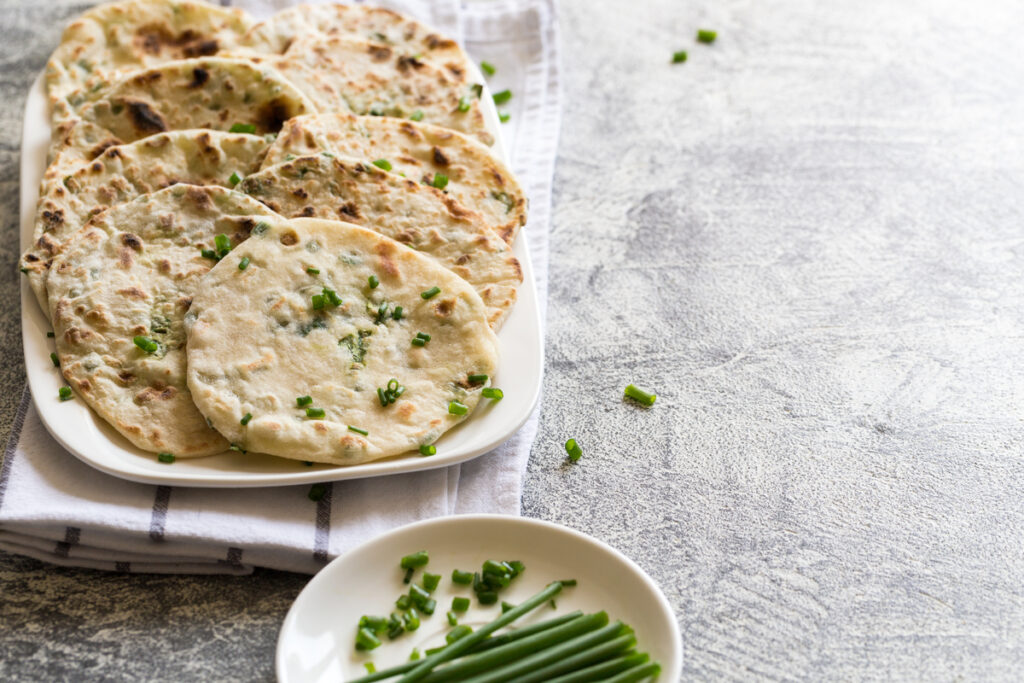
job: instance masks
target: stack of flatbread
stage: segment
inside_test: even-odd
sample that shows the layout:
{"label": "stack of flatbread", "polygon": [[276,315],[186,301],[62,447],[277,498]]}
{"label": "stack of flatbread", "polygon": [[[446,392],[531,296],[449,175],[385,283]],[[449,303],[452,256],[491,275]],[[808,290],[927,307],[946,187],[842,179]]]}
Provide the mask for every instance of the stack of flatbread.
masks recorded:
{"label": "stack of flatbread", "polygon": [[527,201],[513,174],[489,149],[494,140],[481,111],[481,77],[457,43],[398,13],[364,6],[302,5],[257,24],[242,12],[193,1],[130,0],[96,7],[70,24],[46,68],[45,81],[52,112],[52,142],[37,209],[33,242],[21,259],[21,270],[53,324],[60,370],[78,396],[138,448],[169,458],[211,455],[230,448],[316,462],[354,464],[414,451],[428,454],[441,434],[466,418],[491,390],[499,350],[495,333],[514,304],[523,271],[510,249],[526,219]]}

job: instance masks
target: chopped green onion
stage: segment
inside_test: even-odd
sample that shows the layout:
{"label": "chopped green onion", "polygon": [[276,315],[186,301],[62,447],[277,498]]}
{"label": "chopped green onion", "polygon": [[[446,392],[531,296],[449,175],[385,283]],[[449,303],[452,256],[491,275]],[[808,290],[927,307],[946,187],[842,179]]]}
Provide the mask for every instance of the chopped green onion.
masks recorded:
{"label": "chopped green onion", "polygon": [[403,584],[409,584],[413,575],[415,570],[412,568],[408,568],[403,578]]}
{"label": "chopped green onion", "polygon": [[50,357],[50,358],[52,362],[55,367],[59,367],[60,364],[56,353],[51,352]]}
{"label": "chopped green onion", "polygon": [[458,111],[464,113],[469,111],[471,107],[471,101],[468,96],[464,96],[460,99],[458,107]]}
{"label": "chopped green onion", "polygon": [[442,173],[435,173],[433,179],[432,185],[437,189],[444,189],[448,185],[449,179],[447,175]]}
{"label": "chopped green onion", "polygon": [[366,668],[367,672],[371,674],[376,673],[376,668],[373,662],[366,662],[365,661],[364,666]]}
{"label": "chopped green onion", "polygon": [[231,251],[231,244],[229,238],[224,234],[219,234],[214,238],[217,255],[221,258]]}
{"label": "chopped green onion", "polygon": [[656,399],[656,395],[642,390],[630,383],[626,388],[624,392],[625,397],[631,398],[647,406],[650,406],[654,404]]}
{"label": "chopped green onion", "polygon": [[468,407],[465,405],[457,401],[452,401],[449,403],[448,410],[449,414],[458,415],[465,415],[468,411]]}
{"label": "chopped green onion", "polygon": [[507,123],[511,118],[510,113],[506,112],[499,112],[499,119],[501,123]]}
{"label": "chopped green onion", "polygon": [[469,382],[474,384],[481,383],[485,383],[488,379],[489,376],[486,374],[473,374],[468,376]]}
{"label": "chopped green onion", "polygon": [[415,647],[410,654],[409,661],[418,661],[421,657],[420,651]]}
{"label": "chopped green onion", "polygon": [[673,52],[672,63],[682,63],[687,61],[688,55],[686,51],[680,51]]}
{"label": "chopped green onion", "polygon": [[347,428],[350,431],[366,436],[368,435],[368,431],[359,428],[348,424]]}
{"label": "chopped green onion", "polygon": [[503,397],[503,391],[499,388],[488,387],[481,390],[481,396],[484,398],[491,399],[496,401],[500,401]]}
{"label": "chopped green onion", "polygon": [[154,340],[145,336],[135,336],[133,339],[134,344],[139,348],[149,353],[155,353],[159,348],[159,344]]}
{"label": "chopped green onion", "polygon": [[489,76],[493,76],[496,72],[496,68],[490,63],[486,61],[482,61],[480,64],[482,71]]}
{"label": "chopped green onion", "polygon": [[438,587],[441,578],[440,574],[424,573],[422,580],[424,587],[427,591],[432,592]]}
{"label": "chopped green onion", "polygon": [[[462,571],[455,569],[452,574],[452,581],[457,584],[464,585],[468,585],[472,583],[473,579],[473,573]],[[466,604],[468,608],[468,599],[466,599]]]}
{"label": "chopped green onion", "polygon": [[231,126],[229,130],[230,133],[237,133],[254,134],[256,131],[256,127],[254,124],[236,123]]}
{"label": "chopped green onion", "polygon": [[423,612],[428,615],[432,615],[436,608],[437,602],[433,599],[429,599],[419,607]]}
{"label": "chopped green onion", "polygon": [[446,617],[450,626],[458,626],[458,618],[454,611],[449,610],[446,614]]}
{"label": "chopped green onion", "polygon": [[65,401],[69,400],[73,397],[71,388],[68,386],[61,386],[58,391],[59,398],[61,401]]}
{"label": "chopped green onion", "polygon": [[404,569],[416,568],[426,566],[429,562],[429,553],[424,550],[409,555],[403,556],[400,561],[400,567]]}
{"label": "chopped green onion", "polygon": [[417,606],[421,606],[427,602],[430,598],[429,592],[424,588],[416,584],[411,584],[409,595],[412,600]]}
{"label": "chopped green onion", "polygon": [[404,610],[408,610],[411,605],[411,599],[408,594],[403,594],[397,599],[395,604],[398,609]]}
{"label": "chopped green onion", "polygon": [[436,454],[436,448],[434,445],[424,444],[419,445],[419,451],[422,456],[431,456]]}
{"label": "chopped green onion", "polygon": [[175,462],[176,458],[172,453],[166,452],[160,452],[157,457],[158,461],[165,464],[171,464]]}
{"label": "chopped green onion", "polygon": [[452,603],[452,610],[458,612],[463,612],[468,610],[470,606],[470,599],[463,597],[454,597]]}
{"label": "chopped green onion", "polygon": [[240,260],[238,265],[238,269],[243,271],[249,266],[250,262],[250,257],[246,256]]}
{"label": "chopped green onion", "polygon": [[[381,645],[381,641],[376,636],[370,629],[364,627],[359,629],[356,636],[356,642],[355,646],[357,650],[363,651],[375,649]],[[312,490],[309,495],[312,497]]]}
{"label": "chopped green onion", "polygon": [[316,275],[320,274],[320,270],[312,267],[307,267],[306,271],[307,273],[312,275]]}
{"label": "chopped green onion", "polygon": [[232,442],[229,446],[229,450],[230,450],[244,454],[248,451],[240,445]]}
{"label": "chopped green onion", "polygon": [[396,306],[392,313],[392,318],[397,321],[402,319],[403,307],[401,306]]}
{"label": "chopped green onion", "polygon": [[506,103],[512,98],[512,94],[510,90],[507,89],[496,93],[493,96],[493,100],[496,105],[500,105]]}
{"label": "chopped green onion", "polygon": [[306,409],[306,413],[307,417],[315,419],[319,419],[325,417],[325,410],[321,408],[310,407]]}
{"label": "chopped green onion", "polygon": [[441,288],[434,286],[428,290],[421,292],[421,299],[427,300],[432,298],[441,292]]}
{"label": "chopped green onion", "polygon": [[571,438],[565,443],[565,448],[571,461],[574,462],[578,461],[582,454],[582,449],[577,443],[575,439]]}
{"label": "chopped green onion", "polygon": [[220,260],[215,251],[208,249],[201,249],[201,257],[206,258],[217,260]]}
{"label": "chopped green onion", "polygon": [[501,609],[502,613],[504,613],[514,608],[516,606],[512,604],[502,600],[501,605]]}
{"label": "chopped green onion", "polygon": [[296,403],[297,407],[307,406],[312,404],[313,400],[310,395],[301,396],[296,398]]}
{"label": "chopped green onion", "polygon": [[471,86],[471,90],[476,98],[479,99],[482,97],[483,91],[483,84],[474,84]]}
{"label": "chopped green onion", "polygon": [[421,110],[417,110],[410,115],[410,119],[414,121],[422,121],[424,117],[424,112]]}
{"label": "chopped green onion", "polygon": [[243,179],[241,175],[237,172],[233,172],[229,178],[229,183],[234,186],[240,183]]}
{"label": "chopped green onion", "polygon": [[382,407],[386,407],[389,403],[388,398],[383,388],[377,387],[377,393],[379,401]]}
{"label": "chopped green onion", "polygon": [[704,29],[699,29],[697,32],[697,41],[701,43],[707,44],[711,44],[716,40],[717,36],[717,32],[715,31]]}
{"label": "chopped green onion", "polygon": [[371,162],[376,166],[381,169],[385,171],[391,171],[393,167],[391,163],[386,159],[378,159]]}
{"label": "chopped green onion", "polygon": [[253,416],[251,413],[247,413],[240,419],[240,424],[244,426],[246,425],[252,420]]}
{"label": "chopped green onion", "polygon": [[327,288],[323,288],[322,293],[325,300],[331,303],[331,305],[336,307],[341,305],[343,302],[339,295],[333,290]]}
{"label": "chopped green onion", "polygon": [[420,627],[421,623],[419,616],[415,608],[410,607],[407,613],[403,617],[403,625],[407,631],[415,631]]}
{"label": "chopped green onion", "polygon": [[55,338],[55,333],[51,331],[49,333],[48,331],[46,336],[49,338]]}
{"label": "chopped green onion", "polygon": [[327,486],[323,483],[317,483],[312,485],[308,493],[308,498],[314,502],[318,502],[323,498],[327,491]]}
{"label": "chopped green onion", "polygon": [[370,275],[368,279],[369,288],[374,289],[380,285],[379,280],[376,275]]}
{"label": "chopped green onion", "polygon": [[414,346],[421,347],[425,346],[426,341],[421,338],[417,337],[411,340],[411,344]]}
{"label": "chopped green onion", "polygon": [[321,293],[316,295],[312,295],[311,300],[312,310],[322,310],[325,306],[324,297]]}
{"label": "chopped green onion", "polygon": [[462,625],[456,627],[446,635],[446,642],[450,644],[472,633],[472,628],[467,625]]}

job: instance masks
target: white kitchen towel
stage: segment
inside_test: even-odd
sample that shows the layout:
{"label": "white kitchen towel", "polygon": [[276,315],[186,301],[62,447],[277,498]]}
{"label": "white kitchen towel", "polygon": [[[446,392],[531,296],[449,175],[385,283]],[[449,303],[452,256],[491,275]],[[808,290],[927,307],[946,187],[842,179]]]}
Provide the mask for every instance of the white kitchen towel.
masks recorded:
{"label": "white kitchen towel", "polygon": [[[523,473],[537,428],[537,411],[508,443],[464,465],[418,473],[334,483],[319,502],[308,500],[309,485],[258,489],[204,489],[146,485],[121,480],[94,470],[63,450],[43,427],[26,388],[0,467],[0,548],[59,564],[129,572],[247,573],[255,566],[314,573],[329,559],[378,534],[413,521],[451,514],[482,512],[518,514]],[[541,306],[546,300],[551,188],[559,125],[558,40],[554,0],[527,0],[523,2],[470,2],[461,7],[453,0],[398,0],[382,4],[410,13],[450,36],[461,36],[474,59],[486,59],[500,68],[490,85],[497,90],[509,88],[515,95],[507,107],[513,117],[503,130],[513,166],[530,199],[530,216],[526,229]],[[264,13],[283,3],[257,0],[250,4]]]}

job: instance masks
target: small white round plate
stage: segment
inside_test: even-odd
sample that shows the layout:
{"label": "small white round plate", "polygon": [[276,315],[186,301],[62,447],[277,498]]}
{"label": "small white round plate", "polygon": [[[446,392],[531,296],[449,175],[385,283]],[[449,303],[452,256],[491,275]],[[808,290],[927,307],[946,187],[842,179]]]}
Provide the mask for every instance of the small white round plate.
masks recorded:
{"label": "small white round plate", "polygon": [[[634,562],[606,544],[574,530],[538,520],[496,515],[463,515],[430,520],[395,529],[340,556],[318,573],[301,592],[284,620],[277,644],[276,667],[279,683],[346,682],[367,674],[363,663],[372,661],[378,670],[406,662],[414,647],[422,651],[444,644],[444,636],[450,629],[445,616],[455,596],[472,597],[471,589],[451,582],[452,569],[477,570],[486,559],[523,561],[527,568],[500,597],[516,605],[555,580],[577,578],[579,586],[565,589],[556,599],[557,609],[541,606],[515,624],[524,625],[576,610],[588,613],[605,610],[611,619],[618,619],[635,628],[639,650],[646,652],[663,667],[658,681],[678,681],[682,670],[682,642],[673,611],[655,583]],[[433,616],[422,616],[422,626],[365,654],[354,651],[353,642],[361,615],[386,615],[395,610],[394,600],[407,590],[399,564],[401,556],[427,549],[431,559],[425,570],[443,576],[434,596],[438,606]],[[473,600],[471,609],[458,620],[475,628],[500,616],[500,606],[481,607]],[[417,570],[416,582],[424,570]]]}

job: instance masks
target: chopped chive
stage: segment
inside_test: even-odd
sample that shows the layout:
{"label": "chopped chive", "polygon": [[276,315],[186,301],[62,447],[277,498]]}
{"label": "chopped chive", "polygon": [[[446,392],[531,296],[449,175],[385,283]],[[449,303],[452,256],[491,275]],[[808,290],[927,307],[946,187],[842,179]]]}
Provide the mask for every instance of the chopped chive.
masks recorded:
{"label": "chopped chive", "polygon": [[237,133],[254,134],[256,131],[256,126],[253,124],[238,123],[234,123],[229,130],[230,133]]}
{"label": "chopped chive", "polygon": [[71,388],[68,386],[61,386],[58,391],[59,398],[61,401],[65,401],[69,400],[73,397]]}
{"label": "chopped chive", "polygon": [[247,413],[240,419],[240,424],[244,426],[246,425],[252,420],[253,416],[251,413]]}
{"label": "chopped chive", "polygon": [[499,401],[503,398],[503,391],[499,388],[488,387],[481,390],[481,394],[483,398]]}
{"label": "chopped chive", "polygon": [[424,573],[422,581],[424,586],[428,591],[433,592],[438,586],[441,579],[441,574]]}
{"label": "chopped chive", "polygon": [[215,251],[208,249],[201,249],[201,257],[206,258],[217,260],[220,260]]}
{"label": "chopped chive", "polygon": [[231,244],[229,238],[224,234],[218,234],[214,239],[217,255],[221,258],[231,251]]}
{"label": "chopped chive", "polygon": [[411,605],[411,599],[408,594],[403,594],[397,599],[395,604],[398,609],[404,610],[408,610]]}
{"label": "chopped chive", "polygon": [[431,335],[428,334],[423,332],[417,332],[417,333],[416,337],[421,338],[425,341],[429,342],[431,339]]}
{"label": "chopped chive", "polygon": [[238,265],[238,269],[243,271],[249,266],[250,262],[250,257],[246,256],[240,260]]}
{"label": "chopped chive", "polygon": [[701,43],[707,44],[711,44],[716,40],[717,36],[717,32],[715,31],[704,29],[699,29],[697,32],[697,41]]}
{"label": "chopped chive", "polygon": [[450,644],[472,633],[472,628],[467,625],[459,625],[446,635],[446,642]]}
{"label": "chopped chive", "polygon": [[[464,585],[468,585],[472,583],[473,579],[473,573],[462,571],[455,569],[452,573],[452,581],[457,584]],[[468,608],[469,600],[464,598],[456,598],[460,605],[462,600],[465,600],[466,608]],[[459,609],[453,600],[453,609]]]}
{"label": "chopped chive", "polygon": [[631,398],[647,406],[650,406],[654,404],[656,399],[656,395],[640,389],[631,383],[624,389],[624,397]]}
{"label": "chopped chive", "polygon": [[378,387],[377,390],[378,399],[382,407],[386,407],[389,403],[388,398],[383,388]]}
{"label": "chopped chive", "polygon": [[296,403],[297,407],[307,406],[312,404],[313,400],[309,395],[304,395],[306,396],[301,396],[296,398]]}
{"label": "chopped chive", "polygon": [[417,337],[411,340],[411,344],[414,346],[421,347],[425,346],[426,341],[421,338]]}
{"label": "chopped chive", "polygon": [[55,333],[51,331],[49,333],[48,331],[46,336],[49,338],[55,338]]}
{"label": "chopped chive", "polygon": [[380,285],[379,280],[376,275],[370,275],[368,279],[368,284],[371,289],[375,289]]}
{"label": "chopped chive", "polygon": [[571,461],[574,462],[578,461],[582,454],[582,450],[574,438],[569,438],[565,444],[565,448]]}
{"label": "chopped chive", "polygon": [[512,98],[512,94],[510,90],[507,89],[496,93],[493,96],[493,100],[496,105],[503,104],[507,102]]}
{"label": "chopped chive", "polygon": [[444,189],[448,185],[449,179],[446,174],[439,173],[435,173],[432,185],[437,189]]}
{"label": "chopped chive", "polygon": [[490,63],[486,61],[482,61],[480,64],[482,71],[489,76],[493,76],[496,72],[496,68]]}
{"label": "chopped chive", "polygon": [[326,301],[330,302],[332,306],[340,306],[343,302],[339,295],[333,290],[327,288],[323,288],[322,294]]}
{"label": "chopped chive", "polygon": [[[357,650],[364,651],[375,649],[381,645],[381,641],[376,636],[369,628],[363,627],[357,631],[355,646]],[[313,495],[313,491],[311,488],[310,495],[311,500]],[[318,486],[322,484],[314,485],[314,489]],[[320,500],[318,498],[314,500]]]}
{"label": "chopped chive", "polygon": [[172,453],[166,452],[160,452],[157,457],[158,461],[165,464],[171,464],[175,462],[176,458]]}
{"label": "chopped chive", "polygon": [[681,50],[673,53],[672,59],[672,63],[682,63],[687,61],[688,55],[686,51]]}
{"label": "chopped chive", "polygon": [[307,417],[315,419],[319,419],[325,417],[325,410],[321,408],[310,407],[306,409],[306,413]]}
{"label": "chopped chive", "polygon": [[316,275],[320,274],[320,270],[316,268],[311,267],[307,267],[306,271],[307,273],[312,275]]}
{"label": "chopped chive", "polygon": [[312,310],[322,310],[324,307],[324,297],[321,293],[316,295],[312,295],[311,300]]}
{"label": "chopped chive", "polygon": [[56,353],[51,352],[50,357],[50,358],[52,362],[55,367],[59,367],[60,363]]}
{"label": "chopped chive", "polygon": [[317,483],[312,485],[308,493],[309,499],[315,502],[319,501],[323,498],[327,491],[327,486],[323,483]]}
{"label": "chopped chive", "polygon": [[243,179],[241,175],[237,172],[233,172],[229,178],[229,183],[234,186],[240,183]]}
{"label": "chopped chive", "polygon": [[364,662],[364,666],[368,673],[372,674],[377,672],[374,662]]}
{"label": "chopped chive", "polygon": [[460,99],[458,107],[458,111],[464,113],[469,111],[471,107],[471,101],[468,96],[464,96]]}
{"label": "chopped chive", "polygon": [[489,376],[486,374],[475,374],[467,376],[470,383],[485,383],[488,379]]}
{"label": "chopped chive", "polygon": [[155,353],[159,348],[159,343],[150,338],[142,335],[133,337],[133,343],[139,348],[148,353]]}
{"label": "chopped chive", "polygon": [[422,456],[431,456],[436,454],[436,448],[434,445],[424,444],[419,445],[419,451]]}
{"label": "chopped chive", "polygon": [[403,307],[401,306],[396,306],[392,313],[392,318],[397,321],[402,319]]}
{"label": "chopped chive", "polygon": [[428,615],[432,615],[436,608],[437,603],[435,599],[430,599],[420,606],[421,611]]}
{"label": "chopped chive", "polygon": [[506,112],[499,112],[499,119],[501,123],[507,123],[511,118],[510,113]]}
{"label": "chopped chive", "polygon": [[432,298],[441,292],[441,288],[434,286],[428,290],[421,292],[421,299],[427,300]]}
{"label": "chopped chive", "polygon": [[422,550],[402,557],[400,561],[400,567],[404,569],[416,568],[426,566],[429,562],[429,554],[426,550]]}
{"label": "chopped chive", "polygon": [[465,415],[468,411],[468,407],[465,405],[457,401],[452,401],[449,403],[448,410],[449,414],[458,415]]}
{"label": "chopped chive", "polygon": [[391,163],[386,159],[378,159],[371,162],[376,166],[381,169],[385,171],[391,171],[393,167]]}
{"label": "chopped chive", "polygon": [[458,626],[458,617],[454,611],[449,610],[446,614],[446,617],[450,626]]}
{"label": "chopped chive", "polygon": [[576,579],[567,579],[558,581],[565,587],[575,587],[578,583]]}
{"label": "chopped chive", "polygon": [[410,119],[414,121],[422,121],[424,117],[424,112],[421,110],[417,110],[410,115]]}
{"label": "chopped chive", "polygon": [[421,624],[419,616],[415,608],[414,607],[410,607],[407,613],[402,618],[404,628],[408,631],[414,631],[418,629]]}
{"label": "chopped chive", "polygon": [[368,435],[368,431],[355,427],[349,424],[347,427],[349,431],[350,431],[366,436]]}

